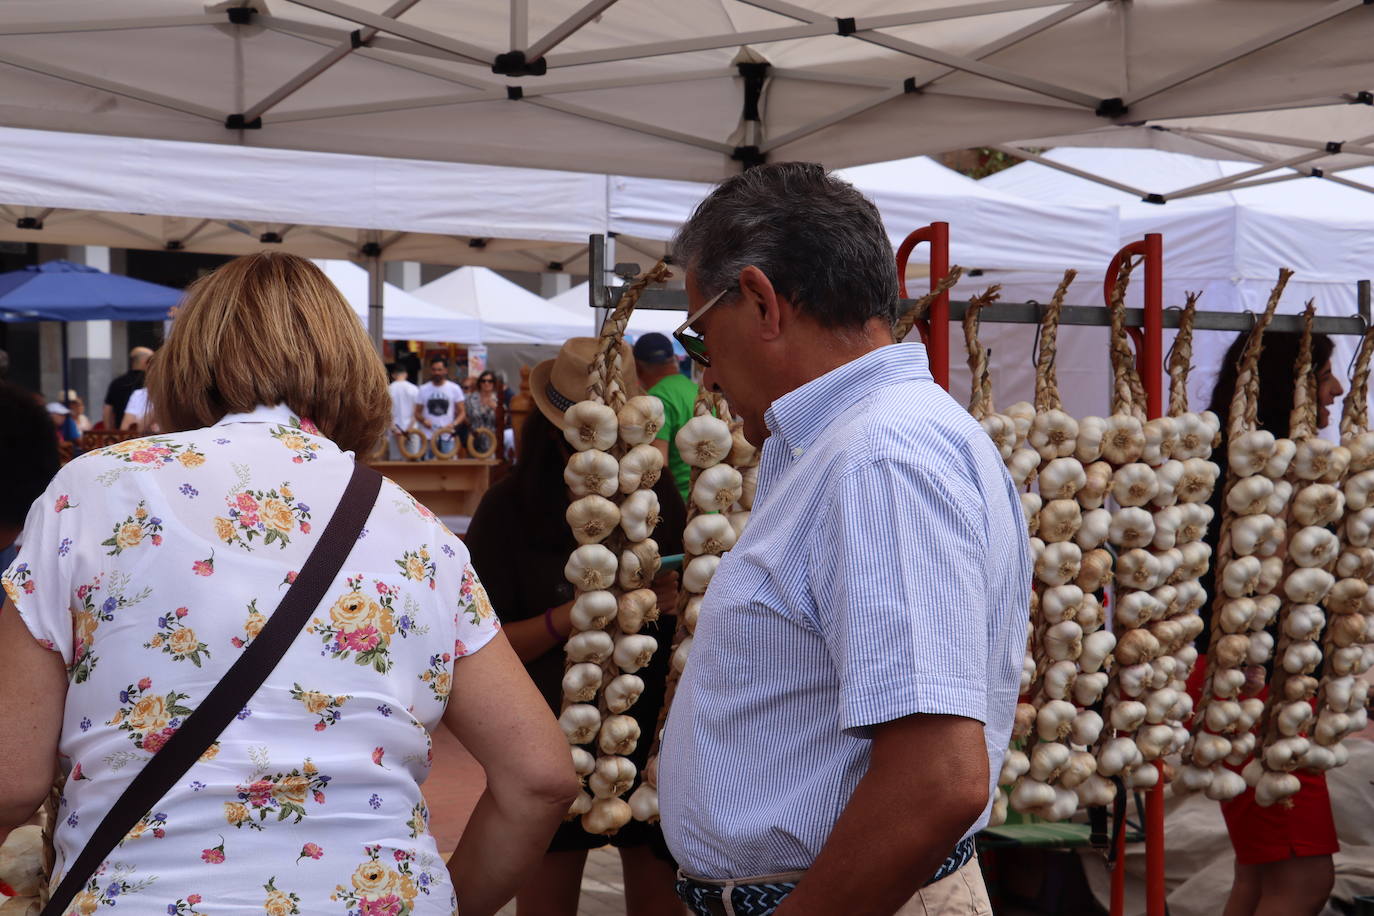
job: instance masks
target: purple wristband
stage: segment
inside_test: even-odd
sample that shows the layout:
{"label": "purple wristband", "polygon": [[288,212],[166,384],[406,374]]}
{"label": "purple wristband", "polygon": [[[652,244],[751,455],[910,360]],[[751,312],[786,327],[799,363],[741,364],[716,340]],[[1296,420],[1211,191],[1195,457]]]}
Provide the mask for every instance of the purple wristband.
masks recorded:
{"label": "purple wristband", "polygon": [[546,628],[549,634],[553,637],[555,641],[560,642],[566,638],[557,631],[553,624],[551,616],[556,608],[549,608],[544,613],[543,617]]}

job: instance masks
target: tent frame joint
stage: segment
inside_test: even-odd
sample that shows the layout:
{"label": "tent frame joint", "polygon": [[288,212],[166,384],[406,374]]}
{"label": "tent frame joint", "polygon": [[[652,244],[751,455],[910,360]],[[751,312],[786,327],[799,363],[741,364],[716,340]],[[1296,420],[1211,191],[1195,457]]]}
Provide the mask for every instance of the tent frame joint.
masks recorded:
{"label": "tent frame joint", "polygon": [[250,25],[254,16],[258,13],[257,9],[251,6],[233,6],[226,9],[227,18],[229,22],[234,25]]}
{"label": "tent frame joint", "polygon": [[842,36],[849,36],[857,33],[857,26],[855,17],[836,17],[837,29],[837,35]]}
{"label": "tent frame joint", "polygon": [[1099,117],[1114,119],[1122,117],[1128,113],[1129,108],[1121,97],[1113,97],[1100,100],[1095,110],[1095,114]]}
{"label": "tent frame joint", "polygon": [[745,170],[763,165],[767,162],[767,154],[763,153],[757,145],[736,146],[731,154],[731,159],[740,162]]}
{"label": "tent frame joint", "polygon": [[16,222],[16,228],[20,229],[35,230],[42,230],[44,226],[42,218],[27,216],[19,218]]}
{"label": "tent frame joint", "polygon": [[362,245],[359,250],[359,256],[366,258],[379,258],[382,254],[382,248],[376,241],[368,242]]}
{"label": "tent frame joint", "polygon": [[1162,205],[1167,203],[1166,199],[1162,194],[1156,193],[1149,193],[1141,198],[1142,202],[1153,204]]}
{"label": "tent frame joint", "polygon": [[244,113],[235,113],[227,116],[224,123],[225,128],[229,130],[257,130],[262,128],[262,119],[260,116],[246,121]]}
{"label": "tent frame joint", "polygon": [[518,49],[496,55],[491,67],[492,72],[499,75],[510,77],[542,76],[547,74],[547,61],[543,56],[533,59],[528,59],[525,51]]}

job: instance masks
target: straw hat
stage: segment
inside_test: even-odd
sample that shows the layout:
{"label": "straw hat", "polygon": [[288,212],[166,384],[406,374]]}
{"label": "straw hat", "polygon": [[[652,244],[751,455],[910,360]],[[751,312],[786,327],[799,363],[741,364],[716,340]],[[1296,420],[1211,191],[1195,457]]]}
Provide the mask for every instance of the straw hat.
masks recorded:
{"label": "straw hat", "polygon": [[[587,383],[588,369],[598,349],[599,339],[590,337],[575,337],[565,341],[556,358],[539,363],[532,369],[529,379],[531,395],[540,410],[548,420],[560,429],[565,428],[564,415],[567,408],[587,397]],[[622,342],[620,346],[622,367],[627,397],[633,397],[644,393],[637,378],[633,353],[628,345]]]}

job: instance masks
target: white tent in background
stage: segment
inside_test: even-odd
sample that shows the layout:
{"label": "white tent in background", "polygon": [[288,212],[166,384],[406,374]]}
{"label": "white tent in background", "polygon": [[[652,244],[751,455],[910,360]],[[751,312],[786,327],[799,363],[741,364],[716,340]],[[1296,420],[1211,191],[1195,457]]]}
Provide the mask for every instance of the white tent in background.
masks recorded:
{"label": "white tent in background", "polygon": [[[1117,206],[1121,212],[1121,244],[1155,231],[1164,235],[1165,306],[1182,306],[1185,291],[1202,290],[1199,308],[1227,311],[1261,311],[1282,265],[1296,270],[1279,308],[1283,312],[1299,312],[1307,298],[1315,299],[1319,315],[1349,316],[1357,310],[1357,282],[1374,274],[1374,197],[1354,187],[1311,178],[1175,199],[1163,205],[1143,202],[1133,195],[1043,164],[1024,162],[989,177],[982,183],[1032,200]],[[1248,170],[1251,165],[1154,150],[1060,148],[1045,154],[1055,164],[1143,187],[1179,187],[1210,182]],[[1193,398],[1206,398],[1215,382],[1215,368],[1234,334],[1198,331],[1194,352],[1198,369],[1189,380]],[[988,270],[982,281],[1003,283],[1006,297],[1047,299],[1058,278],[1051,273]],[[1102,305],[1101,268],[1077,281],[1067,301],[1077,304]],[[1342,376],[1358,341],[1338,336],[1333,365]],[[1374,167],[1347,173],[1355,180],[1374,185]],[[1132,284],[1131,304],[1140,304],[1141,283]],[[1075,335],[1094,333],[1073,329]]]}
{"label": "white tent in background", "polygon": [[[686,317],[682,310],[636,309],[631,315],[627,330],[627,336],[631,341],[643,334],[653,332],[669,335],[678,328]],[[580,333],[584,336],[594,334],[597,313],[589,304],[589,284],[585,282],[546,300],[551,304],[570,313],[583,323],[583,329]],[[648,265],[641,265],[647,269]]]}
{"label": "white tent in background", "polygon": [[[480,322],[468,316],[445,310],[419,299],[395,286],[387,284],[384,295],[385,311],[383,330],[384,338],[392,340],[414,340],[474,344],[482,342]],[[367,319],[369,278],[366,270],[348,261],[336,260],[317,260],[318,264],[332,283],[336,286],[365,324]]]}
{"label": "white tent in background", "polygon": [[588,323],[579,323],[573,315],[488,269],[479,267],[462,267],[414,290],[413,295],[449,313],[460,314],[480,323],[482,341],[487,344],[560,344],[569,337],[587,334]]}
{"label": "white tent in background", "polygon": [[5,124],[24,127],[270,147],[716,180],[753,161],[815,160],[838,166],[1036,137],[1097,132],[1104,127],[1333,104],[1368,89],[1374,20],[1363,1],[1283,2],[1276,0],[1003,0],[963,4],[942,0],[869,0],[807,4],[774,0],[611,0],[496,3],[486,0],[391,4],[314,0],[206,5],[202,0],[10,0],[0,6],[0,89]]}

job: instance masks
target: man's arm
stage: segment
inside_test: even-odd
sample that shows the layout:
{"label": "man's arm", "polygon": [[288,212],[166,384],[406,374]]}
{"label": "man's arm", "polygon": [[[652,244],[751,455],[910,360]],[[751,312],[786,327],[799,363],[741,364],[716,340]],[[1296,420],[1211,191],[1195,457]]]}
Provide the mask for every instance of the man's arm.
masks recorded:
{"label": "man's arm", "polygon": [[848,916],[887,916],[897,911],[930,878],[983,811],[988,798],[989,770],[982,723],[958,716],[915,714],[873,727],[871,763],[810,870],[776,912],[776,916],[816,916],[844,913]]}

